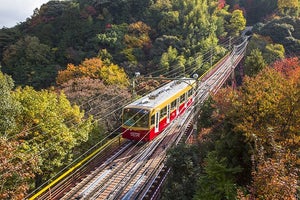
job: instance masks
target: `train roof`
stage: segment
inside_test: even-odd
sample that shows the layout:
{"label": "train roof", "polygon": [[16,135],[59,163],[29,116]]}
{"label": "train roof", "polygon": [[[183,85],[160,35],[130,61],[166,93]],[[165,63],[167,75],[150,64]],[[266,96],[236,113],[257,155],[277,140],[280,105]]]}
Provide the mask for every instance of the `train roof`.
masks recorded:
{"label": "train roof", "polygon": [[163,86],[140,98],[125,107],[144,107],[148,109],[151,109],[156,107],[164,102],[169,98],[177,94],[188,86],[194,84],[195,80],[193,79],[189,79],[183,78],[181,79],[172,81]]}

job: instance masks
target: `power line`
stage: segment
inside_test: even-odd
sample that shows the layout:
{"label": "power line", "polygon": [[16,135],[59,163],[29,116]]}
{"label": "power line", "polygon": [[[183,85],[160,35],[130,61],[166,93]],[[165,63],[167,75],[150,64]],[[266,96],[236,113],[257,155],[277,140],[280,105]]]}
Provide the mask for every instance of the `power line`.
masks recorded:
{"label": "power line", "polygon": [[[98,143],[97,143],[98,145],[101,141],[102,143],[104,139],[106,139],[113,134],[118,130],[120,130],[118,129],[122,126],[120,126],[112,132],[103,139]],[[38,155],[40,155],[44,152],[48,151],[50,148],[48,149],[46,149],[39,153]],[[92,149],[91,147],[87,152]],[[118,135],[120,135],[119,133]],[[50,138],[49,139],[50,141]]]}

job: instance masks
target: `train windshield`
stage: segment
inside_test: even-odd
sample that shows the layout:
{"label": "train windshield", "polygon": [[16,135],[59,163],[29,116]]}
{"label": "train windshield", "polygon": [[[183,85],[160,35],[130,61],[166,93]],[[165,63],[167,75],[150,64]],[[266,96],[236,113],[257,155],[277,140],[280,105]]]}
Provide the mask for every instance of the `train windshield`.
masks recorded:
{"label": "train windshield", "polygon": [[128,126],[137,127],[147,128],[149,124],[149,110],[134,108],[125,108],[123,112],[123,119],[124,125]]}

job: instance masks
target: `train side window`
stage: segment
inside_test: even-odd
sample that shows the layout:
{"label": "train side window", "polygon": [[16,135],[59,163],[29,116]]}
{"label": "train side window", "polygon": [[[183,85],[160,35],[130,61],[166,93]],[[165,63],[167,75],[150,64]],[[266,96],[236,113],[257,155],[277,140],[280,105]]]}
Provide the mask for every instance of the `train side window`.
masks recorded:
{"label": "train side window", "polygon": [[185,100],[185,94],[184,94],[180,96],[180,103],[183,103]]}
{"label": "train side window", "polygon": [[155,115],[151,116],[151,125],[154,125],[155,123]]}
{"label": "train side window", "polygon": [[171,110],[177,109],[176,108],[176,100],[174,100],[171,104]]}
{"label": "train side window", "polygon": [[167,113],[167,107],[164,107],[161,111],[161,118],[165,117]]}

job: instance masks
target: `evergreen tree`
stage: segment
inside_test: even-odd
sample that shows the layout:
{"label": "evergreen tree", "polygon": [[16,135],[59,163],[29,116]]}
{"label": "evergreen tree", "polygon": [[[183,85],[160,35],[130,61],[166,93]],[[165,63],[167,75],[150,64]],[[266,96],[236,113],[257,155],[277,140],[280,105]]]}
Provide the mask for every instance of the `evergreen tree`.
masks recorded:
{"label": "evergreen tree", "polygon": [[14,44],[9,46],[4,53],[3,60],[3,72],[11,75],[17,85],[29,85],[34,87],[38,89],[49,87],[54,81],[56,76],[57,70],[54,63],[54,55],[51,51],[49,46],[41,43],[37,37],[26,36]]}
{"label": "evergreen tree", "polygon": [[227,200],[235,199],[236,195],[236,186],[235,182],[234,175],[242,170],[239,167],[229,168],[226,163],[226,157],[219,160],[216,152],[212,151],[212,152],[208,153],[207,157],[204,161],[205,165],[204,170],[205,173],[202,175],[200,177],[197,184],[197,191],[192,200],[204,200],[211,199],[209,200],[229,199]]}
{"label": "evergreen tree", "polygon": [[257,74],[265,67],[266,67],[266,64],[262,55],[261,51],[257,50],[259,49],[254,49],[250,54],[250,55],[246,57],[245,64],[245,69],[244,67],[245,73],[245,74],[249,76],[253,76]]}

